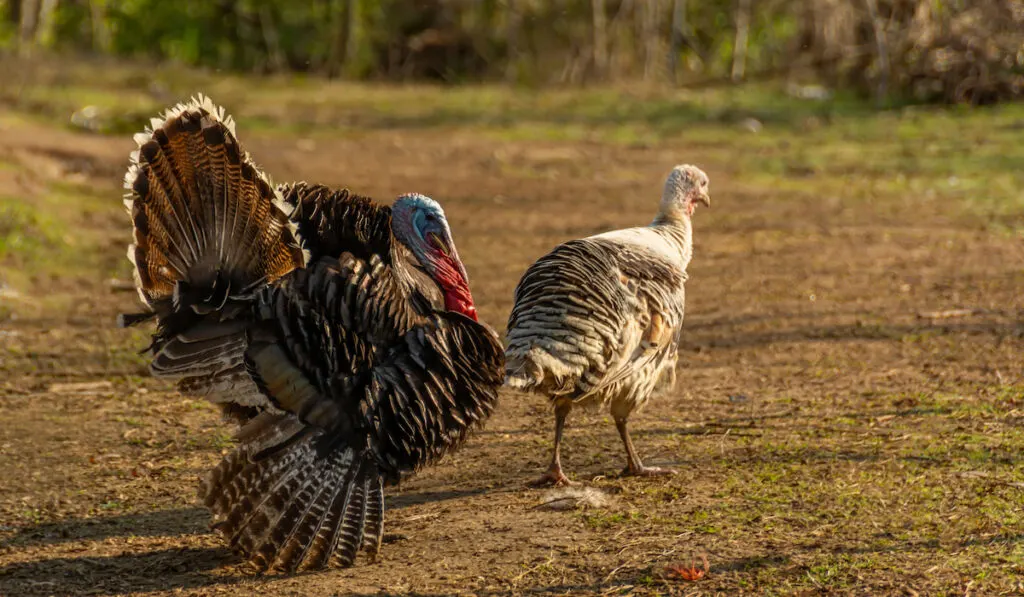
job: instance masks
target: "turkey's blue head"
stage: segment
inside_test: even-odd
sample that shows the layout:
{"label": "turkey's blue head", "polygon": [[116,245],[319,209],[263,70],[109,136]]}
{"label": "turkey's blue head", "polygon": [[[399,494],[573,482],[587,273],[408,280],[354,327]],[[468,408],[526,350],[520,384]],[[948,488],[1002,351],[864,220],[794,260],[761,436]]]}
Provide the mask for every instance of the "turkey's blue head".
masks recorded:
{"label": "turkey's blue head", "polygon": [[468,276],[456,249],[446,217],[439,203],[428,197],[418,194],[401,195],[392,206],[392,230],[395,238],[410,250],[427,273],[441,289],[445,302],[445,309],[461,313],[476,321],[477,315],[469,287]]}

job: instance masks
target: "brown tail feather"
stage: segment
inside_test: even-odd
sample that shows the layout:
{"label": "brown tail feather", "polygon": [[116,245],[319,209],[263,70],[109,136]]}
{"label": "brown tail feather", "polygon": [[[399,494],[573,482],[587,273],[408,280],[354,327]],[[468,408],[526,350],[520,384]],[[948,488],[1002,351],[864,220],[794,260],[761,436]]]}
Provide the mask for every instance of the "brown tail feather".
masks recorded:
{"label": "brown tail feather", "polygon": [[361,547],[373,556],[378,554],[383,537],[383,517],[384,513],[383,482],[381,478],[369,483],[368,492],[363,543]]}
{"label": "brown tail feather", "polygon": [[[374,554],[378,548],[382,531],[383,507],[382,482],[372,455],[341,445],[330,445],[320,432],[293,433],[292,417],[265,413],[252,420],[240,434],[243,444],[225,458],[201,486],[201,497],[217,518],[216,528],[259,569],[292,572],[301,569],[320,569],[332,562],[342,566],[351,566],[361,546]],[[267,445],[275,441],[281,442],[276,450]]]}
{"label": "brown tail feather", "polygon": [[151,128],[135,137],[138,147],[125,178],[126,202],[134,223],[134,243],[127,254],[135,266],[136,282],[142,300],[154,310],[173,302],[175,308],[190,306],[198,313],[219,308],[230,294],[242,292],[256,284],[270,282],[305,263],[294,226],[288,219],[289,210],[266,176],[254,164],[235,137],[233,120],[207,98],[200,95],[190,102],[176,106],[151,123]]}

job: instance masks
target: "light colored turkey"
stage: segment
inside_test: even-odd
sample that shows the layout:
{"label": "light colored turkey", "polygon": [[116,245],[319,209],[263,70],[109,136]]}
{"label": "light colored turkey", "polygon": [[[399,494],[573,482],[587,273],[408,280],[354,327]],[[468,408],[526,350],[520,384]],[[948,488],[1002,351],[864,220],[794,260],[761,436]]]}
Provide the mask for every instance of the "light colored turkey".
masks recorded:
{"label": "light colored turkey", "polygon": [[139,146],[125,179],[126,201],[134,226],[134,243],[129,249],[139,293],[149,312],[121,316],[123,326],[155,317],[158,326],[151,345],[153,375],[176,379],[181,393],[211,399],[240,424],[237,449],[228,454],[201,485],[201,496],[224,536],[260,569],[294,570],[351,565],[361,547],[376,555],[383,530],[383,487],[454,450],[493,411],[503,376],[503,352],[495,332],[478,321],[467,279],[440,204],[422,195],[403,195],[389,208],[349,193],[301,183],[274,188],[239,145],[231,118],[203,96],[169,110],[135,138]]}
{"label": "light colored turkey", "polygon": [[698,203],[710,206],[707,175],[695,166],[676,166],[667,178],[657,216],[649,226],[618,230],[561,244],[528,268],[517,286],[506,339],[506,385],[516,389],[546,395],[553,402],[556,420],[553,455],[549,470],[537,483],[570,484],[560,465],[560,445],[566,417],[575,405],[608,404],[628,456],[624,474],[645,475],[674,472],[643,465],[633,446],[627,427],[629,415],[643,405],[657,388],[674,385],[677,352],[684,312],[686,271],[692,255],[692,216]]}

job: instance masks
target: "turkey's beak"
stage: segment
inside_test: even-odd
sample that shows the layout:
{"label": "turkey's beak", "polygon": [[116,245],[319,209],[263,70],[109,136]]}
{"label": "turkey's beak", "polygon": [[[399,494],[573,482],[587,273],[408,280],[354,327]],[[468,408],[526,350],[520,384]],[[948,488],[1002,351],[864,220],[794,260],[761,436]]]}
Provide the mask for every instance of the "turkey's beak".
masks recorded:
{"label": "turkey's beak", "polygon": [[436,249],[441,252],[444,256],[449,257],[451,253],[450,245],[444,241],[440,235],[431,231],[427,236],[429,243]]}
{"label": "turkey's beak", "polygon": [[710,195],[705,191],[703,191],[698,194],[697,200],[701,203],[707,207],[710,207],[711,203]]}

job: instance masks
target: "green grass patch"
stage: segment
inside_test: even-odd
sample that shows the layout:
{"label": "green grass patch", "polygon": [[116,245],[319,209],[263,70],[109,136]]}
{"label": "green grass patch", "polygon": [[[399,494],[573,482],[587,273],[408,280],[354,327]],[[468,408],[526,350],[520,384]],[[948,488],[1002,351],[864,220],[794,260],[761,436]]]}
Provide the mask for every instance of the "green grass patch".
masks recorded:
{"label": "green grass patch", "polygon": [[102,248],[103,233],[82,223],[83,216],[91,212],[89,205],[91,199],[87,194],[71,192],[52,185],[44,195],[28,198],[0,197],[0,279],[14,287],[24,289],[32,286],[34,282],[63,277],[68,283],[80,279],[94,280],[104,274],[110,274],[110,265],[104,263],[104,252]]}
{"label": "green grass patch", "polygon": [[59,220],[29,205],[8,197],[0,197],[0,259],[4,259],[18,257],[29,263],[44,260],[43,252],[64,251],[67,247],[64,227]]}

